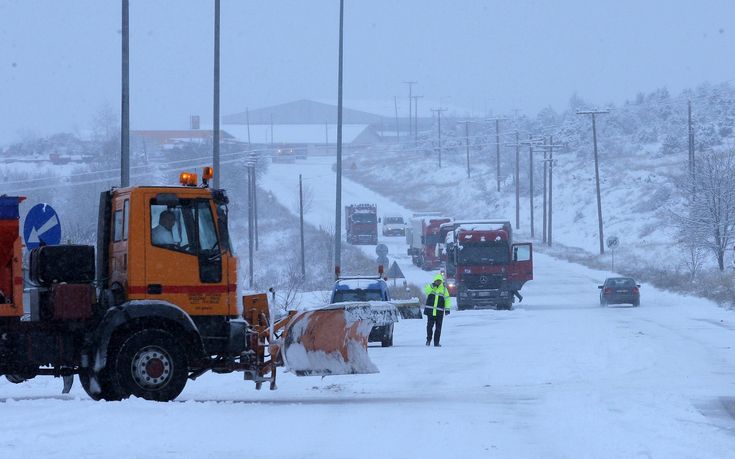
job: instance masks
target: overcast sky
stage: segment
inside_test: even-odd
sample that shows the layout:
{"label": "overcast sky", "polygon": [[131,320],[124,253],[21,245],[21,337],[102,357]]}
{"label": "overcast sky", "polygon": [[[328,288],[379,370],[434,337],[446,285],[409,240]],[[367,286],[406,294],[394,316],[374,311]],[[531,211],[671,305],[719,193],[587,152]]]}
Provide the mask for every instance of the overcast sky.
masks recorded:
{"label": "overcast sky", "polygon": [[[573,92],[592,103],[621,102],[640,92],[666,86],[673,93],[702,83],[735,80],[735,0],[560,0],[556,1],[490,0],[346,0],[344,99],[388,100],[401,95],[402,111],[408,111],[406,79],[418,81],[414,91],[430,100],[481,112],[510,113],[516,109],[530,113],[546,106],[563,109]],[[104,105],[120,110],[120,0],[0,0],[0,145],[18,140],[24,132],[45,133],[88,129],[94,116]],[[338,0],[222,0],[222,54],[221,113],[226,114],[303,98],[336,100]],[[201,114],[203,123],[212,123],[213,0],[130,0],[131,46],[131,123],[134,128],[187,128],[189,114]]]}

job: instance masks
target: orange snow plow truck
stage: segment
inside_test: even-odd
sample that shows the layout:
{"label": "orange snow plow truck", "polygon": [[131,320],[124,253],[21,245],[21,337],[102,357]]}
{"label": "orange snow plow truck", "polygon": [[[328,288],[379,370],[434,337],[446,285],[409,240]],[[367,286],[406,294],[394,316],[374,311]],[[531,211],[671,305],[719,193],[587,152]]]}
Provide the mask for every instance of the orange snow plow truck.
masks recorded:
{"label": "orange snow plow truck", "polygon": [[[300,376],[375,373],[377,369],[367,356],[368,334],[373,326],[398,320],[395,309],[377,309],[364,302],[329,305],[317,309],[292,313],[274,321],[265,293],[237,298],[237,260],[233,253],[227,226],[227,197],[224,191],[197,185],[196,174],[181,174],[182,186],[114,188],[100,194],[97,247],[78,245],[47,245],[31,250],[28,258],[29,302],[24,311],[19,212],[22,197],[0,196],[0,374],[16,384],[41,375],[64,377],[64,392],[68,392],[77,374],[85,391],[95,400],[118,400],[133,396],[156,401],[171,401],[181,393],[188,379],[194,379],[208,371],[218,373],[243,372],[245,380],[254,381],[258,390],[264,382],[276,389],[276,368],[281,366]],[[206,168],[203,177],[211,178],[211,169]]]}

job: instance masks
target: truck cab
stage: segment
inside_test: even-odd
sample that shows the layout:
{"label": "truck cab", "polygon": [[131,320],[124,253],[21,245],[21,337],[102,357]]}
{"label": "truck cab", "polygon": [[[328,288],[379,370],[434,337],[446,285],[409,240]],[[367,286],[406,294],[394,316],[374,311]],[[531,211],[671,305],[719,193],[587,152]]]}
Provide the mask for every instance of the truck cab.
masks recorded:
{"label": "truck cab", "polygon": [[[388,285],[385,280],[379,277],[356,276],[354,277],[343,277],[338,279],[335,283],[331,297],[331,303],[356,302],[369,302],[373,301],[386,302],[391,302]],[[389,347],[393,345],[393,322],[389,324],[377,325],[371,328],[368,340],[370,342],[380,342],[382,347]]]}
{"label": "truck cab", "polygon": [[448,236],[446,244],[448,256],[447,271],[452,272],[457,298],[457,308],[461,309],[493,306],[499,309],[511,309],[515,298],[521,298],[519,291],[526,282],[533,279],[532,247],[530,243],[513,243],[511,222],[503,221],[477,221],[475,222],[457,222]]}
{"label": "truck cab", "polygon": [[378,227],[377,206],[374,204],[355,204],[346,206],[345,211],[346,236],[347,240],[350,244],[356,244],[377,245],[378,241]]}

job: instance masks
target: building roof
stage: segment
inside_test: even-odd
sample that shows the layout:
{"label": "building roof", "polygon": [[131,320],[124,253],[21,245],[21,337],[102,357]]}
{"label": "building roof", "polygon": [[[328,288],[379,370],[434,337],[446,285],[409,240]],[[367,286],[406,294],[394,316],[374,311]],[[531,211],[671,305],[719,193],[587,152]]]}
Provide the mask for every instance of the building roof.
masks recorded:
{"label": "building roof", "polygon": [[[296,101],[253,110],[246,112],[242,112],[223,116],[223,124],[247,124],[249,118],[250,125],[257,124],[268,125],[272,122],[279,125],[292,124],[337,124],[337,109],[335,105],[308,100]],[[364,125],[368,124],[379,123],[383,117],[375,114],[343,107],[343,124],[359,124]]]}
{"label": "building roof", "polygon": [[[326,134],[324,124],[273,124],[273,138],[271,143],[271,124],[250,124],[250,139],[253,144],[301,144],[332,145],[336,144],[336,125],[332,124],[326,126]],[[364,124],[348,124],[342,126],[342,137],[343,143],[348,144],[353,142],[370,127]],[[229,124],[223,127],[226,131],[238,140],[244,142],[248,142],[248,130],[247,125]]]}

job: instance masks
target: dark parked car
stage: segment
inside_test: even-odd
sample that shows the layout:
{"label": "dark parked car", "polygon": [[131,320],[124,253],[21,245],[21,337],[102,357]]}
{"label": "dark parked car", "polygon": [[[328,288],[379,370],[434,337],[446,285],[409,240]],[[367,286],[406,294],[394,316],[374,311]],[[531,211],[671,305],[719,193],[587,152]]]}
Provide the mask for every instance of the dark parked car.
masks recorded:
{"label": "dark parked car", "polygon": [[597,286],[600,290],[600,305],[604,306],[610,304],[631,304],[634,306],[640,306],[640,285],[636,283],[633,278],[621,277],[616,278],[610,278],[606,279],[603,285]]}
{"label": "dark parked car", "polygon": [[[334,286],[331,303],[352,302],[379,301],[390,302],[389,290],[387,284],[383,279],[374,277],[345,277],[337,280]],[[370,342],[380,342],[382,347],[389,347],[393,346],[393,333],[394,327],[392,322],[389,324],[377,325],[372,328],[368,340]]]}

